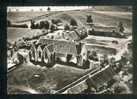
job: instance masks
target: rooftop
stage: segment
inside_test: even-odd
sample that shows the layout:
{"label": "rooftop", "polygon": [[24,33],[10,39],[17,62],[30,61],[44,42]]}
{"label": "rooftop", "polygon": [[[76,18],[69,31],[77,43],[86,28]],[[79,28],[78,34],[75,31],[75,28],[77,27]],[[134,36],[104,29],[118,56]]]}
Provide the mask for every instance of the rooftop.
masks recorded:
{"label": "rooftop", "polygon": [[54,46],[50,46],[50,48],[53,47],[54,51],[55,52],[59,53],[70,54],[77,55],[78,53],[76,47],[76,43],[74,42],[69,41],[62,39],[64,40],[60,40],[46,39],[40,39],[38,42],[38,44],[42,44],[43,46],[43,44],[48,46],[50,44]]}

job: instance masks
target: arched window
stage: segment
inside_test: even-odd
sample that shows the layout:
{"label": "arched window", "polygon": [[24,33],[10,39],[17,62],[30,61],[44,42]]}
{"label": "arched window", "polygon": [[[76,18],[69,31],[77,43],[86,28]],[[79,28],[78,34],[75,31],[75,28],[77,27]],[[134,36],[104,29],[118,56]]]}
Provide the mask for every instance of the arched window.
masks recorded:
{"label": "arched window", "polygon": [[31,51],[32,57],[31,55],[33,61],[35,58],[35,50],[33,46],[33,49]]}
{"label": "arched window", "polygon": [[40,45],[37,50],[38,61],[41,62],[42,60],[42,50]]}
{"label": "arched window", "polygon": [[40,50],[38,52],[38,61],[40,62],[42,58],[42,56],[41,58],[42,54]]}
{"label": "arched window", "polygon": [[47,50],[47,48],[44,48],[44,62],[47,63],[49,62]]}

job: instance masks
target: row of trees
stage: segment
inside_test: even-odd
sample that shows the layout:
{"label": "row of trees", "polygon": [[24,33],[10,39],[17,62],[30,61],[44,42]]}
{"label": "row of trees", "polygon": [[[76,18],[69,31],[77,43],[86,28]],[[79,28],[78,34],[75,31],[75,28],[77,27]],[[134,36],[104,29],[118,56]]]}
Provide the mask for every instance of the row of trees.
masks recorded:
{"label": "row of trees", "polygon": [[45,29],[49,29],[49,22],[47,21],[42,21],[39,23],[35,23],[35,21],[31,20],[31,24],[30,28],[33,29],[40,29],[44,28]]}
{"label": "row of trees", "polygon": [[38,23],[34,22],[36,21],[31,20],[31,24],[30,28],[33,29],[45,29],[56,30],[57,29],[57,25],[62,22],[61,21],[60,19],[53,19],[52,19],[50,24],[50,22],[46,20],[47,21],[41,21]]}
{"label": "row of trees", "polygon": [[[48,21],[40,21],[40,23],[35,23],[35,21],[31,20],[31,28],[34,29],[39,28],[40,29],[44,28],[45,29],[49,29],[50,25],[50,22]],[[57,24],[63,22],[59,19],[52,19],[51,22],[51,26],[54,25],[59,25]],[[73,19],[70,20],[70,25],[74,26],[78,26],[77,21]],[[67,30],[71,29],[70,28],[68,24],[66,25],[65,26],[66,31]],[[10,22],[7,23],[10,24]]]}

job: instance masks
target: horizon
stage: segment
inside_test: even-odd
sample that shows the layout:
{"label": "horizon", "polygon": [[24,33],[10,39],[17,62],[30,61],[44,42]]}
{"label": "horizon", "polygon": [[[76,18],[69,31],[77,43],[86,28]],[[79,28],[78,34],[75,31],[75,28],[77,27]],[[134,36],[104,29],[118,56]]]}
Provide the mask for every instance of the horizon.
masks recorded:
{"label": "horizon", "polygon": [[41,11],[47,11],[47,8],[50,7],[51,11],[63,11],[76,10],[80,10],[85,9],[92,8],[92,6],[33,6],[27,7],[23,6],[19,7],[19,6],[10,7],[11,6],[7,7],[7,12],[19,12],[17,11],[22,12],[24,12],[29,11],[27,12],[34,11],[34,12]]}

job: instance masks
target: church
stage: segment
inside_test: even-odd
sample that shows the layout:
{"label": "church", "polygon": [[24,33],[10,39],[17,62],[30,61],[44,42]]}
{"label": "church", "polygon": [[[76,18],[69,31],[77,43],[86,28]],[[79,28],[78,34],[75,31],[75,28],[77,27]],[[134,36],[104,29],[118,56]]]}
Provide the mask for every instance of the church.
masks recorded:
{"label": "church", "polygon": [[80,42],[71,42],[67,40],[61,40],[45,39],[40,39],[39,41],[33,44],[32,45],[32,46],[29,53],[30,61],[36,64],[40,64],[43,65],[41,64],[48,66],[46,65],[50,66],[54,65],[56,63],[67,63],[75,65],[81,67],[83,66],[83,61],[86,61],[87,60],[86,56],[87,56],[85,52],[83,51],[84,49],[84,44]]}

